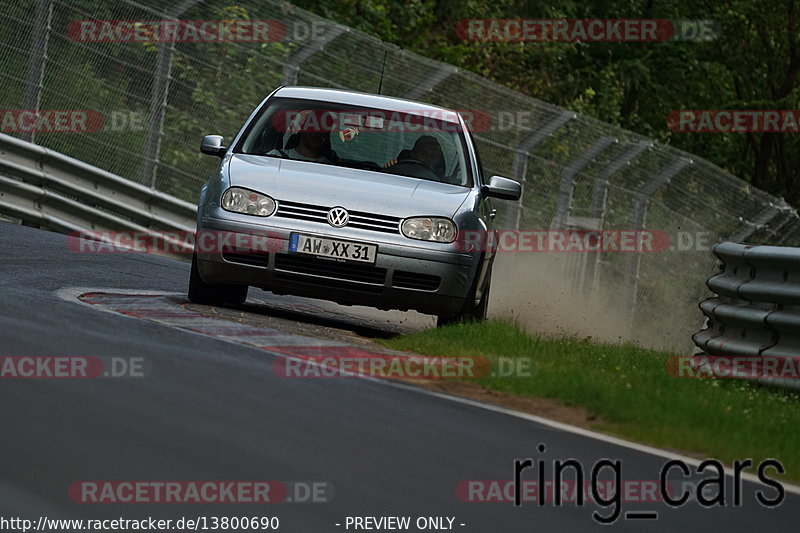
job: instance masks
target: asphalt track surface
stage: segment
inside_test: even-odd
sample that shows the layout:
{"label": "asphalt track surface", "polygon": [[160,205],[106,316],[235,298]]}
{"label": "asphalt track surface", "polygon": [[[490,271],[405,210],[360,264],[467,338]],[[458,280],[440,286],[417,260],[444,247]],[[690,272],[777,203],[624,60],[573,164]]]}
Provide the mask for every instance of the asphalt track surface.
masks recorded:
{"label": "asphalt track surface", "polygon": [[[170,518],[208,516],[278,516],[282,532],[355,531],[345,526],[347,516],[410,516],[413,522],[419,516],[454,517],[453,530],[475,532],[582,531],[600,528],[591,515],[597,509],[607,516],[611,509],[587,504],[485,503],[460,501],[455,490],[463,480],[511,480],[515,458],[580,460],[588,477],[591,466],[602,457],[621,461],[622,480],[656,480],[666,458],[470,403],[453,401],[414,389],[366,379],[286,379],[275,376],[272,352],[151,321],[108,312],[63,297],[63,288],[80,287],[184,294],[188,281],[189,263],[140,254],[77,254],[68,250],[65,236],[2,222],[0,232],[0,356],[47,356],[51,355],[145,357],[151,368],[147,377],[119,379],[0,379],[0,518]],[[334,486],[335,496],[329,503],[211,504],[90,504],[71,501],[67,487],[84,480],[243,480],[324,481]],[[610,529],[629,531],[797,531],[800,520],[800,496],[788,491],[782,505],[767,509],[756,502],[755,489],[773,499],[775,490],[745,481],[741,507],[732,506],[732,478],[726,478],[726,506],[707,509],[692,501],[675,510],[660,502],[621,502],[622,514]],[[298,329],[318,327],[315,316],[298,314]],[[291,306],[293,301],[251,289],[251,295]],[[624,518],[629,511],[657,511],[658,519]],[[354,330],[352,322],[334,319],[324,327]],[[241,312],[268,315],[263,306],[251,305]],[[523,473],[523,479],[536,479],[536,469]],[[375,324],[386,323],[386,315],[376,315]],[[545,454],[535,450],[539,443],[547,445]]]}

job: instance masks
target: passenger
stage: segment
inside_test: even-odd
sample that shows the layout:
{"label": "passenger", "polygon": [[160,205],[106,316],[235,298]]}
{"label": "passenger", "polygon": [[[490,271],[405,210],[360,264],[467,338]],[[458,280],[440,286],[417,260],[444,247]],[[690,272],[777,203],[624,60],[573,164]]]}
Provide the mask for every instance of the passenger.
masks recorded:
{"label": "passenger", "polygon": [[298,131],[289,137],[283,149],[275,148],[265,155],[278,156],[299,160],[323,163],[333,163],[338,159],[331,146],[330,136],[330,132],[321,130],[319,126],[311,121],[303,121],[301,118],[302,125],[297,127]]}

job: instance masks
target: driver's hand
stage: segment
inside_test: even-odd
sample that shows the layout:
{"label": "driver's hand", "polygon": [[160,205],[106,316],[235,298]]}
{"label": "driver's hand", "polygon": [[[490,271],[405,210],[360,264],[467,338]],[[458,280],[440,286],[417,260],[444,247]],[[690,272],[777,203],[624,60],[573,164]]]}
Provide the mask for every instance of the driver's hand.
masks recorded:
{"label": "driver's hand", "polygon": [[396,164],[397,164],[397,160],[396,158],[390,160],[383,165],[383,168],[387,168]]}

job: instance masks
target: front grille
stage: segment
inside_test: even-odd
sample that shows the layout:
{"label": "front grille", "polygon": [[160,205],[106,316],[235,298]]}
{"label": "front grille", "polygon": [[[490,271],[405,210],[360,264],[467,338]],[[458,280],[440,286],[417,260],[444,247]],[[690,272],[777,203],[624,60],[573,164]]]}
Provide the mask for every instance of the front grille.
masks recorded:
{"label": "front grille", "polygon": [[345,282],[373,285],[379,291],[381,291],[386,277],[387,269],[366,265],[340,262],[312,257],[289,254],[277,254],[275,266],[277,277],[285,277],[283,273],[291,273],[322,278],[331,278]]}
{"label": "front grille", "polygon": [[267,267],[269,260],[269,254],[261,252],[238,253],[236,252],[223,252],[222,256],[224,260],[229,262],[243,264],[250,266]]}
{"label": "front grille", "polygon": [[441,281],[440,276],[402,271],[395,271],[392,280],[393,287],[412,289],[426,291],[434,291],[438,289]]}
{"label": "front grille", "polygon": [[[348,210],[349,216],[349,221],[346,227],[351,227],[387,233],[399,233],[400,218],[383,215]],[[284,201],[278,201],[278,208],[275,216],[312,221],[327,224],[327,215],[331,207],[327,207]]]}

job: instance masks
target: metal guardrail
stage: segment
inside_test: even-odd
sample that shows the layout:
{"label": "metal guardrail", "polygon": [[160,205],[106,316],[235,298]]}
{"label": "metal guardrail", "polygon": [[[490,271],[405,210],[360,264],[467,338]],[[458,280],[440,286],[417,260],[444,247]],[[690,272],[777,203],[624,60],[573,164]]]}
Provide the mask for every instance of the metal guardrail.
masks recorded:
{"label": "metal guardrail", "polygon": [[196,205],[190,203],[123,178],[52,150],[0,133],[0,213],[21,220],[23,224],[66,233],[112,231],[128,231],[159,238],[165,232],[195,232]]}
{"label": "metal guardrail", "polygon": [[699,306],[708,319],[706,328],[693,336],[694,343],[707,355],[718,356],[773,357],[779,365],[789,357],[794,364],[800,356],[800,248],[738,244],[726,242],[715,245],[713,252],[721,261],[721,272],[708,280],[707,285],[717,295],[702,302]]}

